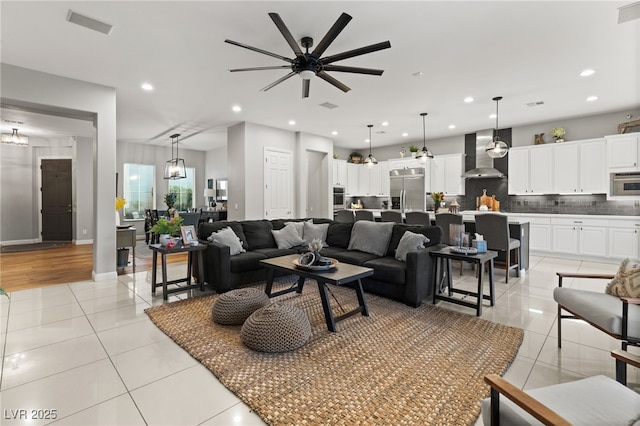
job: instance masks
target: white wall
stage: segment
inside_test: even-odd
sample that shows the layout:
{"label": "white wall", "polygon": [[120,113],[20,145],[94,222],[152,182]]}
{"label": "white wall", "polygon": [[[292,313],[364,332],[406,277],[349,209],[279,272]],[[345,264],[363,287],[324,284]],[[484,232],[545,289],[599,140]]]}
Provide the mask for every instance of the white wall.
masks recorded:
{"label": "white wall", "polygon": [[[45,111],[52,111],[94,120],[96,135],[93,142],[94,176],[93,204],[94,208],[94,232],[93,269],[92,276],[96,280],[116,279],[116,252],[115,217],[113,213],[115,194],[115,185],[116,115],[116,94],[114,88],[89,83],[18,67],[2,63],[0,71],[2,76],[0,92],[4,103]],[[4,210],[4,202],[1,203],[0,210]],[[3,164],[2,176],[6,175]],[[3,213],[2,221],[6,220]]]}
{"label": "white wall", "polygon": [[245,133],[246,123],[243,122],[228,128],[228,135],[227,150],[228,154],[227,161],[228,165],[227,167],[229,183],[228,190],[228,220],[244,220],[246,212],[245,197],[245,189],[247,182],[252,180],[245,177]]}
{"label": "white wall", "polygon": [[[228,150],[226,146],[210,150],[205,153],[205,158],[206,162],[205,167],[205,184],[208,179],[213,179],[214,183],[214,190],[215,188],[215,182],[217,179],[228,178]],[[204,206],[205,200],[202,192],[199,194],[200,198],[199,205],[201,202]]]}
{"label": "white wall", "polygon": [[[85,137],[78,137],[74,147],[75,152],[74,157],[76,160],[73,164],[74,170],[73,174],[74,178],[74,194],[75,192],[74,204],[75,224],[74,233],[76,244],[90,243],[93,242],[94,229],[93,228],[93,190],[94,186],[93,177],[93,140]],[[82,232],[86,229],[86,234]]]}
{"label": "white wall", "polygon": [[[328,138],[306,133],[297,133],[297,160],[296,174],[298,183],[296,217],[318,217],[333,218],[332,192],[333,148],[333,141]],[[312,205],[314,207],[313,211],[309,210]]]}

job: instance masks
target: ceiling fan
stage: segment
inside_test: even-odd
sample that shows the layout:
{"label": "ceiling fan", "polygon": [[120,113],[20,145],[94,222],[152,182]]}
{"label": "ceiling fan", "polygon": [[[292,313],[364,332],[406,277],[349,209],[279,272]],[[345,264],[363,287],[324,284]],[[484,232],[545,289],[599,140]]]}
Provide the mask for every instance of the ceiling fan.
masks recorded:
{"label": "ceiling fan", "polygon": [[281,83],[294,75],[298,74],[303,80],[302,97],[306,99],[309,95],[310,79],[316,75],[344,92],[348,92],[350,88],[327,73],[327,71],[344,72],[374,75],[381,75],[385,70],[336,65],[330,65],[334,62],[392,47],[391,42],[387,41],[332,55],[321,57],[324,52],[345,27],[353,17],[343,12],[312,52],[308,51],[313,45],[313,39],[309,37],[303,37],[300,44],[307,51],[303,53],[300,47],[283,21],[277,13],[269,13],[269,15],[288,43],[295,54],[295,58],[291,59],[274,53],[227,39],[224,42],[283,60],[290,65],[285,65],[232,69],[229,72],[281,69],[290,68],[291,72],[260,90],[266,91]]}

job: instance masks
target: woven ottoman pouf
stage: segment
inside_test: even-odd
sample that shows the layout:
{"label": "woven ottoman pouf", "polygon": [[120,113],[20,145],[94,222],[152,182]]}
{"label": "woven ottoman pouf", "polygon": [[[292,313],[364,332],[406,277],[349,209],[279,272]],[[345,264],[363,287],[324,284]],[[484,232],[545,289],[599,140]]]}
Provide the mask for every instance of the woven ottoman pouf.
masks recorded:
{"label": "woven ottoman pouf", "polygon": [[287,352],[298,348],[304,345],[311,335],[311,326],[307,316],[304,311],[292,305],[281,303],[273,303],[255,311],[245,322],[241,330],[241,338],[243,343],[252,350],[263,352]]}
{"label": "woven ottoman pouf", "polygon": [[243,288],[229,291],[220,295],[213,305],[212,310],[212,318],[215,323],[223,325],[242,325],[249,316],[258,309],[270,304],[270,300],[264,291],[256,288]]}

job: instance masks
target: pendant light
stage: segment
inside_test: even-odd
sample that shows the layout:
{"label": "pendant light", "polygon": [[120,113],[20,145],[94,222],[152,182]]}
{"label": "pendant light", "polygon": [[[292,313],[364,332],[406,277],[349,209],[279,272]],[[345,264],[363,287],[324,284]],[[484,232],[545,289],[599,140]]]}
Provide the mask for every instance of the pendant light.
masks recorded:
{"label": "pendant light", "polygon": [[496,124],[494,134],[495,132],[494,138],[489,142],[485,148],[486,153],[492,158],[502,158],[506,156],[510,147],[503,141],[502,141],[498,135],[498,102],[503,98],[500,96],[492,98],[492,100],[496,102]]}
{"label": "pendant light", "polygon": [[432,153],[426,146],[426,132],[425,117],[429,114],[427,113],[421,113],[420,116],[422,116],[423,126],[423,146],[422,150],[418,152],[417,157],[418,158],[426,162],[428,158],[432,158],[434,157]]}
{"label": "pendant light", "polygon": [[364,160],[364,164],[371,166],[378,163],[376,159],[372,156],[371,149],[371,130],[373,126],[374,125],[370,124],[366,126],[369,128],[369,153],[368,157]]}
{"label": "pendant light", "polygon": [[28,137],[23,135],[19,135],[17,128],[13,128],[11,134],[6,133],[2,133],[1,139],[2,143],[23,146],[28,146]]}
{"label": "pendant light", "polygon": [[[184,160],[185,159],[179,158],[178,149],[178,139],[181,134],[175,134],[170,136],[171,140],[172,158],[166,162],[165,169],[164,179],[169,179],[173,180],[186,178],[186,170]],[[175,147],[175,157],[174,154],[174,145]]]}

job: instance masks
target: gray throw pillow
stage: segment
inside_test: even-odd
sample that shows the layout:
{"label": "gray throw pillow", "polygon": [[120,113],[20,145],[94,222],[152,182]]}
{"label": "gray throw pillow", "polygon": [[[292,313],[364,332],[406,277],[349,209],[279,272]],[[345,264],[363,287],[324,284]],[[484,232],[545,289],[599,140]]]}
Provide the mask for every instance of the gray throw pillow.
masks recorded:
{"label": "gray throw pillow", "polygon": [[400,241],[396,250],[395,257],[398,261],[399,260],[406,262],[407,253],[412,250],[420,249],[424,249],[426,244],[430,241],[428,238],[421,234],[414,233],[407,230],[403,235]]}
{"label": "gray throw pillow", "polygon": [[303,229],[303,238],[305,243],[311,243],[315,239],[319,239],[323,242],[323,246],[327,246],[326,241],[327,233],[329,225],[328,223],[324,224],[316,224],[304,222]]}
{"label": "gray throw pillow", "polygon": [[280,230],[273,230],[271,231],[277,245],[278,249],[288,249],[292,247],[304,244],[305,242],[298,234],[296,227],[294,223],[289,223],[284,227]]}
{"label": "gray throw pillow", "polygon": [[392,234],[394,223],[390,222],[374,222],[361,220],[354,223],[352,230],[348,248],[350,250],[356,250],[381,256],[385,256]]}
{"label": "gray throw pillow", "polygon": [[288,222],[284,222],[285,226],[291,224],[293,224],[300,238],[303,238],[304,232],[304,223],[308,223],[313,224],[313,220],[309,219],[308,221]]}
{"label": "gray throw pillow", "polygon": [[213,232],[207,239],[230,247],[230,255],[232,256],[246,251],[242,246],[242,244],[240,240],[233,230],[229,227],[226,227],[216,232]]}

